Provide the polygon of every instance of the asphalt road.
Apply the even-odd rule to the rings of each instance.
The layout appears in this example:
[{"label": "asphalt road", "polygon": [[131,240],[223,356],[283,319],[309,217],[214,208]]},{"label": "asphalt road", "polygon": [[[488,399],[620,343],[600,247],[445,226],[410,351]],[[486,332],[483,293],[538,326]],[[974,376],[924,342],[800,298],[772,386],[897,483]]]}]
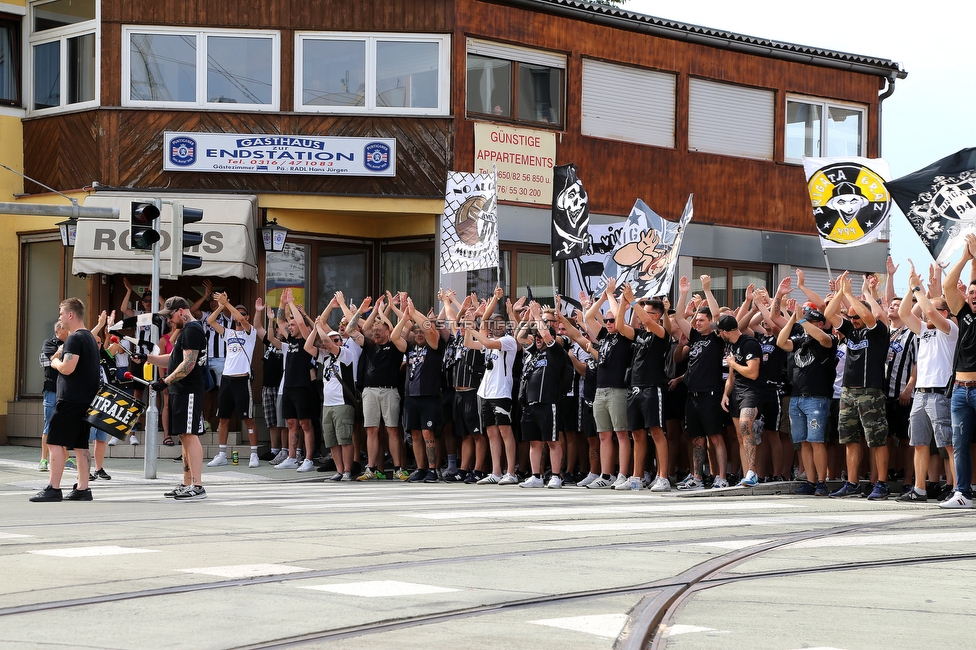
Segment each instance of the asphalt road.
[{"label": "asphalt road", "polygon": [[113,480],[93,482],[94,502],[28,503],[28,497],[48,482],[36,469],[37,449],[0,447],[0,641],[2,648],[364,648],[556,648],[577,650],[619,648],[971,648],[976,560],[976,513],[886,502],[789,496],[785,485],[693,495],[491,486],[321,482],[328,475],[230,466],[205,471],[208,499],[181,503],[161,496],[178,481],[179,464],[161,460],[157,481],[144,480],[141,461],[113,459],[105,464]]}]

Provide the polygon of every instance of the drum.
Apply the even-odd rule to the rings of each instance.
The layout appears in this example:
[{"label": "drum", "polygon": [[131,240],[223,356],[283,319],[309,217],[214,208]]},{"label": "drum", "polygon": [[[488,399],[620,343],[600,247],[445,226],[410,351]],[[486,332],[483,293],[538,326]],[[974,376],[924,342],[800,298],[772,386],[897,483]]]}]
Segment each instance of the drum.
[{"label": "drum", "polygon": [[125,435],[147,408],[143,403],[130,395],[110,384],[102,383],[90,406],[85,418],[88,423],[101,430],[120,438]]}]

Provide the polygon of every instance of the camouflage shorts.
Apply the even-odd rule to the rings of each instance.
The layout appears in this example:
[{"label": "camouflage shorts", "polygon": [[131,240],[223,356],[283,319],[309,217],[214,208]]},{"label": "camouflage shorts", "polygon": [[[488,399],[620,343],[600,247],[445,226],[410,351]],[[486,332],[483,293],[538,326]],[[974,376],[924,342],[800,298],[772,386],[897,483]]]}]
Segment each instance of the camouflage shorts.
[{"label": "camouflage shorts", "polygon": [[886,399],[880,388],[851,388],[843,387],[841,393],[838,425],[840,445],[858,442],[863,436],[866,440],[868,447],[879,447],[887,444],[888,426],[886,415]]}]

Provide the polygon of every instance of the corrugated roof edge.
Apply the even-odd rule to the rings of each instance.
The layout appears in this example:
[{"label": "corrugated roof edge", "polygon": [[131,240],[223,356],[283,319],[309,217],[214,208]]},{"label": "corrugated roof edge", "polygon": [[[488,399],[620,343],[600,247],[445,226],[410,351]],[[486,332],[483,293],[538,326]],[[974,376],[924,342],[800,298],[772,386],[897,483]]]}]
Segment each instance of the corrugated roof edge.
[{"label": "corrugated roof edge", "polygon": [[661,37],[694,42],[705,45],[812,65],[842,69],[889,78],[893,75],[898,78],[907,78],[907,72],[900,63],[891,60],[760,38],[727,31],[662,19],[628,11],[615,7],[577,0],[493,0],[494,2],[586,20],[625,29],[653,34]]}]

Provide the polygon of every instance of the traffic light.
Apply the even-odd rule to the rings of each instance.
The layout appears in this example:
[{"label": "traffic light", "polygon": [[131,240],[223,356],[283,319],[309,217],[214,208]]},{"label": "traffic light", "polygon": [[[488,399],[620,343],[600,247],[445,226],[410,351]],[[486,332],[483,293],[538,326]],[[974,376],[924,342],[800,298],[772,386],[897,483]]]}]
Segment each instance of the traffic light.
[{"label": "traffic light", "polygon": [[160,211],[153,203],[137,202],[131,202],[130,231],[130,249],[151,251],[153,247],[160,239],[160,234],[156,229],[156,220],[160,215]]},{"label": "traffic light", "polygon": [[203,209],[185,207],[180,203],[173,203],[173,212],[170,253],[171,257],[171,266],[170,277],[178,277],[185,271],[201,268],[202,258],[196,255],[186,255],[182,253],[184,249],[198,246],[202,243],[203,237],[202,233],[194,231],[184,231],[184,225],[200,222],[203,218]]}]

